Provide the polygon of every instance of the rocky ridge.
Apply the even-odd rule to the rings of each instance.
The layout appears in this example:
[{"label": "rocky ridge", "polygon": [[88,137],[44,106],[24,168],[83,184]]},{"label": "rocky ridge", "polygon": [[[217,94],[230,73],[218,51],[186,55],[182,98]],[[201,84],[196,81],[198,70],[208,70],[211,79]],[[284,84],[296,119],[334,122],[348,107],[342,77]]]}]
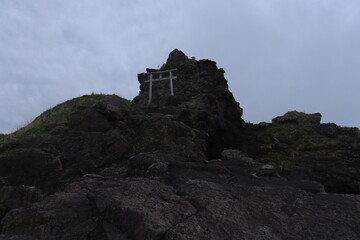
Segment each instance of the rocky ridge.
[{"label": "rocky ridge", "polygon": [[153,84],[153,102],[148,104],[149,84],[144,80],[159,69],[147,69],[147,73],[139,74],[140,91],[138,96],[131,102],[115,95],[109,96],[86,96],[71,101],[66,105],[60,105],[49,113],[48,121],[38,119],[39,124],[15,138],[0,145],[0,239],[26,240],[43,239],[129,239],[340,239],[359,239],[360,187],[360,141],[359,130],[355,128],[343,128],[332,123],[321,124],[321,114],[307,114],[294,111],[273,119],[272,123],[249,124],[242,120],[242,110],[229,90],[223,69],[219,69],[214,61],[190,59],[178,49],[170,53],[166,63],[160,70],[177,69],[174,84],[174,97],[169,93],[169,81],[160,81]]}]

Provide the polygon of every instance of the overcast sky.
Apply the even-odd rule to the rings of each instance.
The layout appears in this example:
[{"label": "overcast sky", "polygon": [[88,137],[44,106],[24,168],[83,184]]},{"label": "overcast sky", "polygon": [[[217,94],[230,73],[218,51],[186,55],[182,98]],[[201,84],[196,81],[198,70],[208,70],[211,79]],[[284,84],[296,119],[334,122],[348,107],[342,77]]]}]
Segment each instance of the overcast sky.
[{"label": "overcast sky", "polygon": [[360,126],[360,7],[360,0],[180,0],[80,0],[0,0],[0,132],[9,133],[31,121],[43,111],[73,97],[91,93],[117,94],[132,100],[138,93],[137,73],[145,71],[146,67],[157,67],[165,62],[170,51],[177,48],[198,59],[210,59],[226,70],[225,76],[236,99],[244,109],[244,119],[251,122],[267,121],[290,110],[322,113],[324,122],[333,122],[345,126]]}]

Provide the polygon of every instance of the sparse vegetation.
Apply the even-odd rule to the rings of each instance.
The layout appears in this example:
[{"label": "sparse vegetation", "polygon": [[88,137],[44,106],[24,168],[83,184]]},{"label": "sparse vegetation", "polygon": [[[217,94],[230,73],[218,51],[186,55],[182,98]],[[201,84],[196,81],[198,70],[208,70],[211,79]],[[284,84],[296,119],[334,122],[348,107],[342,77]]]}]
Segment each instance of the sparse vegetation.
[{"label": "sparse vegetation", "polygon": [[50,122],[59,121],[67,116],[72,110],[75,105],[78,105],[90,99],[95,99],[100,100],[107,96],[103,94],[96,94],[92,93],[92,94],[79,97],[69,100],[54,107],[44,112],[33,121],[23,127],[19,128],[18,130],[13,133],[9,134],[0,134],[0,146],[11,141],[21,140],[26,138],[43,134],[47,134],[46,127]]},{"label": "sparse vegetation", "polygon": [[[280,125],[276,125],[266,130],[261,136],[265,143],[263,148],[267,149],[266,154],[261,158],[266,162],[273,164],[280,168],[284,168],[298,164],[293,159],[297,157],[314,156],[318,157],[329,156],[337,157],[344,154],[344,149],[353,148],[358,148],[359,146],[360,138],[359,131],[353,135],[343,133],[330,137],[324,136],[317,133],[311,126],[307,126],[296,124],[282,124]],[[281,143],[285,143],[289,146],[279,150],[276,146]]]}]

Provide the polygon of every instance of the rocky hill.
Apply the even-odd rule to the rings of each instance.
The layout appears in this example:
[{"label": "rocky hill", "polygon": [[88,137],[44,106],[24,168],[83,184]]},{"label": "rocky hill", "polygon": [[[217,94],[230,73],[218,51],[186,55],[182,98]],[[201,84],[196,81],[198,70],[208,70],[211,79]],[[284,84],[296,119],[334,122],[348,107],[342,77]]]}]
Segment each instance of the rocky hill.
[{"label": "rocky hill", "polygon": [[[0,135],[0,239],[25,240],[92,239],[101,240],[164,239],[169,240],[192,239],[360,239],[360,134],[358,128],[344,128],[332,123],[323,124],[319,113],[309,114],[293,111],[273,119],[272,123],[249,124],[242,120],[242,110],[229,90],[223,69],[219,69],[214,61],[190,59],[178,50],[173,50],[161,69],[147,69],[147,73],[139,74],[140,93],[132,102],[115,95],[90,95],[70,100],[45,112],[29,125],[10,135]],[[173,96],[170,90],[170,81],[166,80],[153,82],[151,104],[149,104],[150,72],[155,79],[160,77],[159,71],[164,71],[174,69]],[[166,78],[169,73],[164,72],[161,77]]]}]

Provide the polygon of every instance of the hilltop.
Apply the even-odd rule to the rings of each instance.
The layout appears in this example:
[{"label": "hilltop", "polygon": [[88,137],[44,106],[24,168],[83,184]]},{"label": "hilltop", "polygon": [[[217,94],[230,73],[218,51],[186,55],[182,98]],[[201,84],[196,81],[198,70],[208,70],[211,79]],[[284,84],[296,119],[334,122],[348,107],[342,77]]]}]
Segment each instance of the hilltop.
[{"label": "hilltop", "polygon": [[[332,123],[321,123],[321,113],[310,114],[292,111],[273,119],[272,123],[249,124],[242,120],[243,110],[230,91],[222,69],[217,67],[215,61],[190,59],[182,52],[176,49],[170,53],[166,63],[159,69],[149,69],[137,76],[140,86],[139,95],[130,101],[115,95],[87,95],[67,101],[43,113],[30,124],[10,135],[0,135],[0,197],[1,239],[27,240],[40,239],[234,239],[359,239],[360,187],[360,131],[356,128],[345,128]],[[150,79],[165,78],[161,81],[154,81],[150,88]],[[170,69],[174,82],[169,81]]]}]

